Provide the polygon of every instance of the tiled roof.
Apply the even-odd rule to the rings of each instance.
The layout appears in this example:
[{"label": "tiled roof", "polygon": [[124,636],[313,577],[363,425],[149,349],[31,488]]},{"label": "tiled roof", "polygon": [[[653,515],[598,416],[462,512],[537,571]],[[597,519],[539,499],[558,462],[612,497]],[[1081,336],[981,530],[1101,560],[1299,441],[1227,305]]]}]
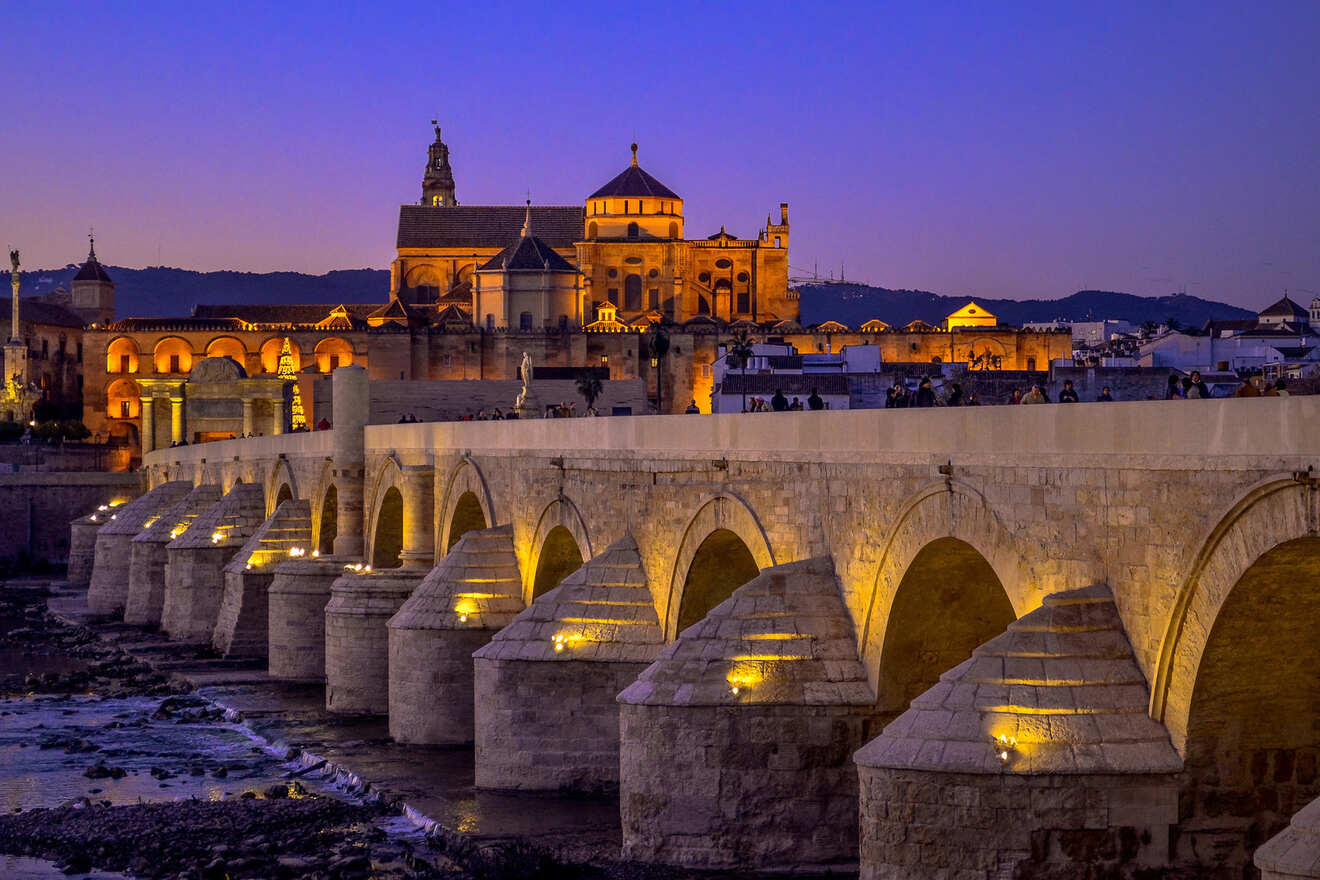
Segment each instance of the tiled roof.
[{"label": "tiled roof", "polygon": [[[20,298],[20,322],[28,321],[38,324],[74,327],[82,327],[85,323],[83,319],[67,307],[30,298]],[[0,303],[0,315],[4,316],[7,323],[12,303],[12,298],[4,298]]]},{"label": "tiled roof", "polygon": [[797,396],[808,397],[814,387],[820,395],[849,395],[847,376],[840,373],[780,374],[750,374],[745,377],[739,372],[729,371],[725,375],[720,388],[720,394],[742,394],[745,386],[747,395],[773,395],[778,388],[788,397]]},{"label": "tiled roof", "polygon": [[818,557],[766,569],[709,612],[705,618],[684,630],[637,679],[618,696],[619,703],[634,705],[701,706],[775,705],[816,706],[875,706],[875,697],[858,657],[852,622],[841,598],[830,559]]},{"label": "tiled roof", "polygon": [[114,283],[100,263],[94,257],[84,263],[72,280],[75,281],[88,281]]},{"label": "tiled roof", "polygon": [[551,246],[536,236],[521,236],[514,244],[508,246],[493,258],[479,268],[483,271],[573,272],[577,271],[575,267],[553,250]]},{"label": "tiled roof", "polygon": [[630,166],[588,197],[588,199],[597,198],[633,196],[674,199],[680,199],[678,195],[641,168],[635,164]]},{"label": "tiled roof", "polygon": [[[520,236],[526,214],[525,206],[423,206],[405,205],[400,208],[397,248],[504,247]],[[584,236],[585,208],[581,206],[555,206],[543,205],[531,207],[532,226],[538,237],[552,248],[570,248]]]},{"label": "tiled roof", "polygon": [[521,599],[522,581],[513,542],[512,525],[507,524],[493,528],[465,533],[436,567],[432,568],[388,623],[389,629],[450,630],[498,630],[509,624],[524,607]]},{"label": "tiled roof", "polygon": [[1278,316],[1295,317],[1305,321],[1308,317],[1308,312],[1286,295],[1259,313],[1260,317],[1273,317]]},{"label": "tiled roof", "polygon": [[[324,320],[339,304],[220,304],[214,305],[202,304],[194,306],[192,318],[211,320],[233,318],[252,323],[277,323],[314,324]],[[364,319],[380,307],[381,303],[351,303],[342,305],[353,319]]]},{"label": "tiled roof", "polygon": [[975,649],[971,658],[942,675],[939,683],[912,701],[911,706],[857,753],[856,762],[861,766],[995,774],[1096,773],[1175,773],[1183,768],[1165,727],[1147,714],[1149,693],[1108,588],[1095,586],[1046,596],[1043,605],[1010,625],[1006,632]]},{"label": "tiled roof", "polygon": [[498,660],[654,662],[663,647],[664,639],[635,541],[626,536],[567,576],[558,587],[542,595],[473,655],[478,658]]}]

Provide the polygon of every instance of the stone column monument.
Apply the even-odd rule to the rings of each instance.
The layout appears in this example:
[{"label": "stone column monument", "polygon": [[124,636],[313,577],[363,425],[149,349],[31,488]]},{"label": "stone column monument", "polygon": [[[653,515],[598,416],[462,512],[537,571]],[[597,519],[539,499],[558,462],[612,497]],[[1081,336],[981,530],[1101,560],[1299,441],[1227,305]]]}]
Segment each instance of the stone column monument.
[{"label": "stone column monument", "polygon": [[20,253],[16,249],[10,251],[12,296],[11,303],[11,331],[10,336],[4,347],[5,375],[6,389],[12,399],[18,399],[21,390],[26,388],[27,356],[26,345],[20,337],[19,313],[20,265]]}]

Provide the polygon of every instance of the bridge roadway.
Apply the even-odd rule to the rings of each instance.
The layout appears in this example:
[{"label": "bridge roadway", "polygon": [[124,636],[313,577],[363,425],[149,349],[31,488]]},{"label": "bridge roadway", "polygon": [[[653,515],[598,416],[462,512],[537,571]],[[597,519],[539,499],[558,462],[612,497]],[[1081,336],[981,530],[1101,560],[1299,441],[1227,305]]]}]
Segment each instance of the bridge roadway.
[{"label": "bridge roadway", "polygon": [[[167,606],[172,592],[198,611],[188,629],[216,625],[215,644],[260,645],[268,639],[273,674],[322,674],[331,710],[388,712],[394,737],[404,742],[476,743],[478,784],[519,788],[620,788],[625,851],[630,857],[688,865],[793,866],[859,863],[864,877],[995,877],[1018,862],[1066,865],[1069,861],[1217,866],[1233,871],[1320,791],[1320,397],[365,426],[366,377],[357,367],[334,373],[335,430],[162,449],[145,456],[150,492],[98,532],[89,602],[112,614],[161,573],[115,569],[118,550],[165,516],[168,552],[143,555],[163,567]],[[189,510],[195,487],[218,487],[222,500]]]}]

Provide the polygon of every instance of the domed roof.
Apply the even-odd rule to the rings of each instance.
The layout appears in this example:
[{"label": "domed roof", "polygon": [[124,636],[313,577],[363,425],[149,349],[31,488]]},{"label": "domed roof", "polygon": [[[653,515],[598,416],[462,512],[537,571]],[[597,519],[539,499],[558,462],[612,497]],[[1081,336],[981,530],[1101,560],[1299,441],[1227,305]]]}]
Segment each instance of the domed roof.
[{"label": "domed roof", "polygon": [[646,197],[672,199],[682,198],[641,168],[637,162],[637,146],[634,142],[631,146],[632,158],[630,166],[587,198],[591,199],[609,197]]},{"label": "domed roof", "polygon": [[83,281],[113,283],[111,278],[96,258],[94,247],[94,240],[91,240],[87,261],[81,267],[72,280],[76,282]]}]

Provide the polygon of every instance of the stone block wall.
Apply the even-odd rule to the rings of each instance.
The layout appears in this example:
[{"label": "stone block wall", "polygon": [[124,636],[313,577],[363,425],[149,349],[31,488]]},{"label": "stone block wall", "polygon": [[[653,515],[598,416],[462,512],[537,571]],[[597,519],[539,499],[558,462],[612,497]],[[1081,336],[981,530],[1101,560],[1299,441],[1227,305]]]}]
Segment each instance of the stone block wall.
[{"label": "stone block wall", "polygon": [[193,644],[210,644],[216,623],[224,587],[224,567],[237,548],[219,545],[207,547],[167,548],[167,559],[160,628],[173,640]]},{"label": "stone block wall", "polygon": [[329,601],[333,582],[343,573],[342,560],[302,558],[286,561],[276,567],[268,592],[268,671],[273,678],[291,680],[324,680],[326,639],[325,630],[325,608]]},{"label": "stone block wall", "polygon": [[928,772],[871,768],[859,766],[860,786],[862,880],[996,880],[1002,876],[1032,880],[1065,880],[1078,877],[1119,878],[1132,869],[1162,866],[1168,859],[1170,827],[1177,819],[1177,781],[1174,775],[1150,776],[932,774]]},{"label": "stone block wall", "polygon": [[[141,490],[141,475],[124,473],[70,473],[20,472],[0,474],[0,508],[6,514],[0,522],[0,561],[17,562],[44,562],[57,566],[70,561],[71,533],[68,526],[71,515],[92,513],[100,505],[137,496]],[[102,524],[109,517],[107,513],[100,517]]]},{"label": "stone block wall", "polygon": [[400,742],[457,745],[474,741],[474,676],[472,654],[490,640],[491,631],[486,629],[394,629],[389,632],[389,710],[392,735]]},{"label": "stone block wall", "polygon": [[720,706],[680,707],[621,704],[620,805],[626,859],[714,868],[754,866],[768,870],[834,865],[844,868],[857,858],[857,780],[851,756],[854,749],[870,735],[868,719],[853,706]]},{"label": "stone block wall", "polygon": [[96,534],[104,523],[99,521],[92,521],[87,517],[83,517],[70,523],[69,547],[67,576],[71,586],[85,588],[89,585],[95,556]]},{"label": "stone block wall", "polygon": [[617,789],[619,777],[619,708],[614,697],[631,683],[649,664],[620,662],[487,660],[479,658],[472,661],[475,667],[476,784],[481,788],[588,791]]},{"label": "stone block wall", "polygon": [[133,540],[130,545],[129,576],[129,586],[124,615],[125,622],[136,625],[155,626],[160,624],[165,592],[165,569],[167,561],[166,542]]},{"label": "stone block wall", "polygon": [[325,608],[325,640],[326,709],[330,711],[344,713],[383,714],[389,710],[390,679],[389,658],[389,635],[386,624],[412,592],[426,572],[396,569],[380,572],[347,574],[333,582],[330,601]]}]

